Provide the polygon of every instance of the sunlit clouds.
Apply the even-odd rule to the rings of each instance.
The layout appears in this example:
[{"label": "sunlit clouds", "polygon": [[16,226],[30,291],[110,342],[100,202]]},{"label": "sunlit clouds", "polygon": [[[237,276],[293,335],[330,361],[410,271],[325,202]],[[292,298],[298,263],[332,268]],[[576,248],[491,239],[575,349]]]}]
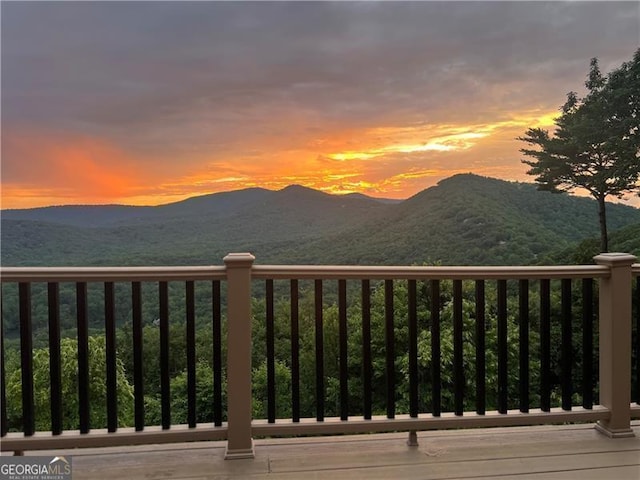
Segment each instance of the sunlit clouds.
[{"label": "sunlit clouds", "polygon": [[406,198],[453,174],[469,172],[512,180],[529,181],[516,138],[530,127],[551,128],[568,91],[582,89],[591,57],[598,57],[604,72],[629,59],[638,44],[640,4],[628,2],[213,2],[2,2],[2,209],[58,204],[120,203],[142,205],[162,204],[201,194],[253,187],[280,189],[294,183],[336,194],[359,192],[380,197]]},{"label": "sunlit clouds", "polygon": [[[387,127],[375,128],[363,133],[364,138],[380,139],[384,138],[388,144],[370,150],[341,152],[327,155],[330,159],[345,161],[356,159],[369,159],[395,153],[443,152],[453,152],[467,150],[475,146],[479,140],[490,136],[495,132],[508,127],[549,127],[553,125],[553,121],[557,114],[553,112],[539,116],[530,116],[491,124],[462,126],[447,125],[443,126],[433,125],[428,125],[412,127]],[[421,143],[419,139],[425,139]]]},{"label": "sunlit clouds", "polygon": [[[3,133],[3,177],[13,178],[13,182],[8,183],[3,181],[3,208],[11,208],[15,204],[26,207],[40,205],[45,201],[50,204],[75,203],[110,203],[118,199],[125,199],[133,193],[142,188],[147,181],[152,181],[155,175],[140,168],[136,159],[103,140],[58,132],[54,134],[44,131],[33,131],[26,129],[21,131],[7,130],[8,135]],[[19,158],[20,162],[4,161],[8,158]]]},{"label": "sunlit clouds", "polygon": [[[308,142],[306,148],[263,153],[260,157],[270,160],[258,164],[229,161],[215,161],[203,172],[159,187],[165,194],[178,198],[183,190],[203,192],[232,189],[258,186],[271,189],[279,189],[291,184],[301,184],[331,193],[350,193],[359,192],[396,198],[405,198],[446,176],[471,171],[493,176],[507,176],[513,179],[521,178],[523,173],[519,163],[511,161],[518,155],[518,146],[514,139],[527,125],[546,126],[552,123],[555,112],[515,118],[491,124],[456,126],[423,125],[410,127],[379,127],[352,133],[354,137],[341,139],[338,131],[332,142]],[[503,152],[503,160],[491,153],[496,148]],[[340,146],[349,147],[355,144],[359,146],[358,150],[341,150]],[[512,150],[505,149],[501,143],[507,143]]]}]

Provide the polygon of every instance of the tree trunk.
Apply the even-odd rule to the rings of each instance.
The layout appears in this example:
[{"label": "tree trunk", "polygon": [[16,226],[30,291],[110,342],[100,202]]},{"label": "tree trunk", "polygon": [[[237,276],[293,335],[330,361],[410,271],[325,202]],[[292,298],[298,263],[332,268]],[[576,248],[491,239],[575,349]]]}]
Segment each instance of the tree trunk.
[{"label": "tree trunk", "polygon": [[600,234],[600,242],[601,252],[604,253],[608,252],[608,237],[607,233],[606,212],[605,195],[601,195],[597,197],[599,212]]}]

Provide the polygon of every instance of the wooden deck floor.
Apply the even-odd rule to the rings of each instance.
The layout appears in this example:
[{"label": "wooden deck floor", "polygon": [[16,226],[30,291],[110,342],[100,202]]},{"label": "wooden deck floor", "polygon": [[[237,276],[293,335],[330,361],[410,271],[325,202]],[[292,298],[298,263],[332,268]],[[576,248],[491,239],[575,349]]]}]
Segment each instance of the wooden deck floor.
[{"label": "wooden deck floor", "polygon": [[49,452],[27,452],[27,455],[65,455],[73,457],[73,480],[90,479],[180,479],[199,480],[246,479],[331,479],[425,479],[488,478],[511,479],[617,479],[640,480],[640,422],[634,422],[635,438],[611,440],[598,433],[589,425],[496,428],[490,429],[418,432],[419,447],[408,447],[405,443],[406,433],[312,438],[255,440],[256,459],[224,461],[225,442],[218,442],[95,449]]}]

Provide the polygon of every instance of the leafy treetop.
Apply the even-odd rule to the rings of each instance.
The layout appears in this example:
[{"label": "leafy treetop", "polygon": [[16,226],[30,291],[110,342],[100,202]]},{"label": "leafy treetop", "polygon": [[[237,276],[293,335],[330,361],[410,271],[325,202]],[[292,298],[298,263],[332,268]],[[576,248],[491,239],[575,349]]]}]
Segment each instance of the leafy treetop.
[{"label": "leafy treetop", "polygon": [[606,252],[608,248],[606,225],[605,199],[609,196],[621,198],[624,194],[640,190],[640,49],[635,52],[632,60],[624,63],[605,77],[601,74],[597,59],[591,59],[589,76],[585,83],[588,93],[582,99],[574,92],[569,92],[565,103],[561,108],[561,115],[555,120],[556,128],[553,136],[546,130],[539,128],[529,128],[523,137],[517,138],[535,148],[522,148],[521,153],[534,159],[522,161],[531,167],[527,173],[535,176],[539,189],[554,192],[572,191],[577,188],[584,188],[598,201],[601,232],[601,249]]}]

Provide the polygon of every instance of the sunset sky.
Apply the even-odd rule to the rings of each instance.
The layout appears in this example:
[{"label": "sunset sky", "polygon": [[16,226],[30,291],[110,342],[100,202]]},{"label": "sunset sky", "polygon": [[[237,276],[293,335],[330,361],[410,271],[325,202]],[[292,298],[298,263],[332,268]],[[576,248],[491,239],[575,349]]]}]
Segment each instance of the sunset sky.
[{"label": "sunset sky", "polygon": [[2,165],[2,209],[60,204],[162,204],[196,195],[255,186],[277,189],[296,183],[333,193],[360,192],[378,197],[406,198],[453,174],[467,172],[513,180],[531,181],[518,150],[525,145],[514,139],[531,126],[549,127],[571,89],[583,94],[590,58],[598,57],[603,73],[630,59],[640,44],[640,2],[29,2],[2,2]]}]

